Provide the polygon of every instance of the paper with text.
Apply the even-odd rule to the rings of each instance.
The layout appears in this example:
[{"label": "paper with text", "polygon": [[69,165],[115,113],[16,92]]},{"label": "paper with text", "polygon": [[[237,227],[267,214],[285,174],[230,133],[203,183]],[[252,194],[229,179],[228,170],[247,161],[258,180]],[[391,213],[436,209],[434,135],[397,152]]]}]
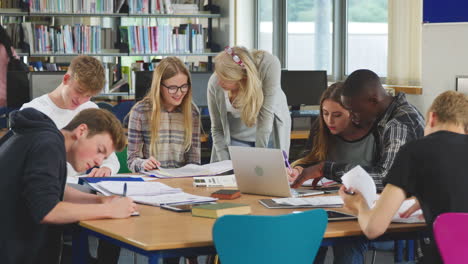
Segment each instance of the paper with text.
[{"label": "paper with text", "polygon": [[233,169],[232,162],[231,160],[225,160],[223,161],[217,162],[203,165],[189,164],[179,168],[165,169],[167,168],[161,168],[157,170],[145,171],[142,173],[153,176],[161,178],[187,177],[202,176],[207,176],[220,174],[229,171]]},{"label": "paper with text", "polygon": [[134,182],[112,181],[103,181],[96,184],[103,189],[110,193],[118,195],[123,195],[123,187],[126,182],[127,186],[127,196],[155,196],[159,195],[168,194],[179,193],[183,191],[179,188],[173,188],[159,182]]},{"label": "paper with text", "polygon": [[363,197],[364,197],[368,204],[369,208],[371,208],[375,200],[377,200],[376,187],[375,183],[369,174],[360,166],[357,166],[352,169],[343,175],[341,179],[343,184],[347,188],[352,188],[362,193]]},{"label": "paper with text", "polygon": [[312,206],[321,206],[326,207],[332,205],[343,205],[343,201],[341,197],[339,196],[317,196],[319,197],[297,198],[278,198],[272,199],[275,203],[282,204],[297,206],[303,206],[307,205]]}]

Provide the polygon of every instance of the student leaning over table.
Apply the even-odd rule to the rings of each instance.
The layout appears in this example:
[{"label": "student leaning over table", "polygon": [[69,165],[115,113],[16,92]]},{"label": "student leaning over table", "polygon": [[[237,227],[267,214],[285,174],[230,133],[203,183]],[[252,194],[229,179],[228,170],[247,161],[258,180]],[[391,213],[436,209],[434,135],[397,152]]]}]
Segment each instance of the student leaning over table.
[{"label": "student leaning over table", "polygon": [[228,47],[215,57],[215,72],[209,80],[207,95],[213,141],[213,145],[211,157],[212,162],[230,159],[228,146],[233,145],[279,148],[289,153],[291,120],[286,97],[282,90],[280,81],[281,73],[281,66],[279,61],[276,57],[265,51],[249,51],[242,47]]},{"label": "student leaning over table", "polygon": [[13,113],[11,120],[12,130],[0,139],[0,168],[2,172],[0,178],[0,205],[5,214],[2,214],[0,228],[0,258],[2,263],[15,264],[58,263],[60,259],[61,237],[61,225],[84,220],[107,218],[127,218],[137,208],[130,198],[112,197],[104,197],[80,192],[65,185],[67,160],[75,170],[81,172],[96,165],[101,165],[102,161],[116,149],[120,150],[124,148],[126,141],[122,127],[118,119],[109,112],[98,109],[88,109],[81,112],[67,125],[59,131],[50,118],[35,109],[28,108]]},{"label": "student leaning over table", "polygon": [[[430,231],[437,215],[448,212],[468,212],[468,193],[465,188],[468,184],[468,178],[466,174],[468,167],[466,160],[468,153],[468,137],[465,133],[468,126],[468,96],[452,91],[447,91],[437,97],[429,109],[426,118],[425,137],[406,144],[399,152],[385,180],[387,184],[375,206],[371,210],[361,194],[354,190],[355,195],[346,195],[344,186],[340,190],[340,195],[343,199],[346,207],[358,216],[359,224],[367,237],[373,239],[383,234],[404,200],[411,196],[415,196],[419,202],[402,215],[407,217],[421,207],[424,217]],[[442,263],[440,256],[431,233],[430,243],[423,245],[423,263]],[[423,242],[429,241],[426,238]]]},{"label": "student leaning over table", "polygon": [[[200,116],[197,108],[192,102],[192,90],[190,73],[181,60],[175,57],[167,57],[160,62],[154,72],[151,88],[145,98],[134,106],[130,113],[128,133],[128,156],[127,163],[129,168],[134,172],[156,169],[160,166],[164,168],[176,168],[191,163],[200,164]],[[166,258],[163,263],[179,263],[179,258]],[[196,257],[189,258],[190,263],[196,263]]]},{"label": "student leaning over table", "polygon": [[[352,122],[351,113],[341,104],[341,96],[343,89],[343,83],[339,82],[333,84],[322,94],[320,102],[320,115],[314,123],[310,132],[309,144],[306,156],[298,160],[293,163],[293,170],[301,171],[305,167],[327,160],[338,162],[352,163],[353,165],[370,166],[374,163],[375,153],[376,148],[374,137],[371,130],[371,126],[364,127],[358,126]],[[367,246],[367,240],[366,243],[341,243],[333,246],[333,263],[338,264],[363,263]],[[318,252],[316,257],[314,263],[324,263],[328,247],[321,247]]]},{"label": "student leaning over table", "polygon": [[[63,77],[61,84],[54,90],[49,93],[34,99],[30,102],[23,105],[21,109],[29,107],[35,108],[48,116],[56,125],[60,129],[67,125],[81,110],[92,108],[98,108],[97,104],[90,102],[90,98],[100,93],[105,83],[104,69],[100,61],[90,56],[78,56],[73,59],[68,70]],[[95,177],[109,176],[115,174],[119,171],[120,165],[116,155],[113,152],[103,163],[101,167],[92,169],[88,176]],[[78,173],[69,165],[67,171],[67,176],[73,176]]]}]

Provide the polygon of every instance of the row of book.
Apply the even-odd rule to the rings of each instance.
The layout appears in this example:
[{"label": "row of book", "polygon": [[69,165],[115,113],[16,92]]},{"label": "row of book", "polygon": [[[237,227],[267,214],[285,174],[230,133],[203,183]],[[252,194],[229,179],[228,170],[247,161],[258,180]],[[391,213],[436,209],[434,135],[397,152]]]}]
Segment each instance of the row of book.
[{"label": "row of book", "polygon": [[69,25],[51,26],[36,24],[32,24],[29,22],[23,22],[22,26],[25,33],[25,41],[29,43],[30,53],[55,53],[62,54],[85,53],[100,53],[102,45],[101,44],[102,29],[100,25],[94,26],[77,24],[75,25]]},{"label": "row of book", "polygon": [[115,12],[114,8],[121,0],[61,0],[30,0],[29,4],[31,12],[57,13],[61,12],[68,13],[107,13],[109,14]]},{"label": "row of book", "polygon": [[171,53],[176,53],[180,54],[189,53],[203,53],[205,49],[205,45],[207,38],[206,33],[206,29],[202,28],[202,24],[181,24],[180,26],[176,27],[166,24],[167,25],[151,26],[129,26],[121,27],[122,36],[128,36],[128,38],[123,40],[123,42],[128,43],[130,53],[137,54]]},{"label": "row of book", "polygon": [[134,0],[129,2],[128,0],[129,12],[133,14],[182,14],[180,13],[189,14],[197,13],[202,9],[204,4],[204,0],[148,0]]},{"label": "row of book", "polygon": [[1,0],[0,3],[0,8],[21,8],[22,6],[22,0]]}]

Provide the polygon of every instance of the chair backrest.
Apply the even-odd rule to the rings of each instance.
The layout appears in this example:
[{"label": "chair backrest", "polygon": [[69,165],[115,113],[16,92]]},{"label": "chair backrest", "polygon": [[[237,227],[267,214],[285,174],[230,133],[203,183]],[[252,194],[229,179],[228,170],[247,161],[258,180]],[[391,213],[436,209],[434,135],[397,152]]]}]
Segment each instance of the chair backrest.
[{"label": "chair backrest", "polygon": [[468,213],[444,213],[437,217],[433,224],[434,233],[434,237],[441,256],[445,264],[456,263],[468,263]]},{"label": "chair backrest", "polygon": [[328,221],[327,213],[322,209],[313,210],[285,215],[275,216],[237,215],[228,215],[220,217],[215,223],[213,227],[213,240],[222,264],[236,264],[241,263],[245,264],[254,263],[267,263],[271,264],[280,263],[311,264],[314,259],[323,237]]},{"label": "chair backrest", "polygon": [[125,118],[128,114],[135,103],[135,101],[123,101],[116,105],[112,108],[112,111],[117,118],[123,123]]}]

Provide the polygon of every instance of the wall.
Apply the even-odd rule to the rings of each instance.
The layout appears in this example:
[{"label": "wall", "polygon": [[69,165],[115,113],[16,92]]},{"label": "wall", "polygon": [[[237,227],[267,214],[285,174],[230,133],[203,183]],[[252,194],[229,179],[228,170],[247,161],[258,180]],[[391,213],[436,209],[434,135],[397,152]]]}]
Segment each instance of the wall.
[{"label": "wall", "polygon": [[455,79],[457,75],[468,75],[468,23],[445,23],[443,24],[424,24],[422,35],[422,78],[423,96],[415,96],[411,100],[421,107],[420,109],[425,112],[428,108],[436,96],[442,92],[448,90],[455,90]]}]

